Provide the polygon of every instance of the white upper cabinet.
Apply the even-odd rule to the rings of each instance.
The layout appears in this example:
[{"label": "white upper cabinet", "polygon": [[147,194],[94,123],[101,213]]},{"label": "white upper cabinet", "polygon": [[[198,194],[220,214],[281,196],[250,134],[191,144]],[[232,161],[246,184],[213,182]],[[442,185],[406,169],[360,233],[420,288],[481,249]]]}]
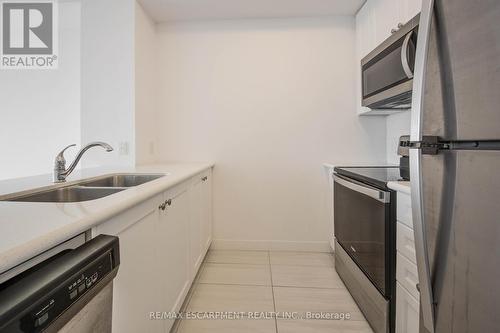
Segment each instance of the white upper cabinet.
[{"label": "white upper cabinet", "polygon": [[356,43],[357,53],[360,59],[368,54],[375,46],[375,31],[373,28],[375,24],[373,9],[373,5],[371,2],[367,2],[360,10],[356,16]]},{"label": "white upper cabinet", "polygon": [[374,28],[376,37],[375,44],[378,45],[391,35],[393,29],[398,29],[400,25],[403,25],[420,12],[421,8],[421,0],[367,0],[372,2],[375,24]]},{"label": "white upper cabinet", "polygon": [[401,1],[400,2],[400,9],[399,7],[400,12],[399,14],[403,22],[403,23],[407,22],[411,19],[421,11],[422,4],[422,0],[403,0]]},{"label": "white upper cabinet", "polygon": [[375,18],[374,17],[375,24],[372,28],[375,32],[375,47],[381,43],[391,35],[391,29],[397,29],[399,23],[403,23],[400,16],[400,12],[399,8],[401,0],[371,0],[373,3],[373,11]]},{"label": "white upper cabinet", "polygon": [[373,12],[373,6],[371,2],[367,2],[360,10],[356,16],[356,72],[356,105],[358,114],[363,114],[369,112],[370,109],[361,106],[361,95],[362,89],[361,84],[361,67],[360,63],[362,58],[368,54],[375,46],[375,32],[373,28],[375,23]]}]

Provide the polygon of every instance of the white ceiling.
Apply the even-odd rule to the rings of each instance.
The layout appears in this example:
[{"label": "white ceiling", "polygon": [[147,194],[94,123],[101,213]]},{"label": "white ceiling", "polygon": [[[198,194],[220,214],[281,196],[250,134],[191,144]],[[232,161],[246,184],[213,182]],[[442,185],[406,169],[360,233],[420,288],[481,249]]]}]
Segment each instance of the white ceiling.
[{"label": "white ceiling", "polygon": [[151,16],[157,22],[192,20],[236,19],[249,18],[272,18],[295,17],[325,16],[332,15],[354,15],[366,0],[139,0],[143,7]]}]

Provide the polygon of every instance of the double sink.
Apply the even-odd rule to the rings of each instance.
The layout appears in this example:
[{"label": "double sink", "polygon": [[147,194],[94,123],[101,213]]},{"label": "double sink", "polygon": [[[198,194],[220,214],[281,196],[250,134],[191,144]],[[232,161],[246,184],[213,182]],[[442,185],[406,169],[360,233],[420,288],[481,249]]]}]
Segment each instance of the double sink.
[{"label": "double sink", "polygon": [[34,190],[20,195],[5,199],[2,201],[33,202],[44,202],[65,203],[89,201],[105,197],[136,186],[141,185],[160,178],[166,176],[166,174],[114,174],[80,181],[67,186],[62,186],[58,185],[54,188]]}]

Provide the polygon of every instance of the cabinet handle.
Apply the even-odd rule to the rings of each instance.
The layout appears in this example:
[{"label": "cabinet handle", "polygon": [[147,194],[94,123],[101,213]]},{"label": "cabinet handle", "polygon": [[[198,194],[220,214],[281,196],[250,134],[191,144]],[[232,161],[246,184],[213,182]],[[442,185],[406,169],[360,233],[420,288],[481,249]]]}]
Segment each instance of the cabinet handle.
[{"label": "cabinet handle", "polygon": [[392,28],[391,30],[391,34],[393,34],[400,30],[404,25],[403,23],[398,23],[397,28]]},{"label": "cabinet handle", "polygon": [[166,207],[166,203],[162,203],[159,207],[160,210],[164,211]]},{"label": "cabinet handle", "polygon": [[206,176],[201,179],[203,181],[207,181],[208,179],[208,177]]},{"label": "cabinet handle", "polygon": [[167,199],[169,200],[166,200],[165,204],[169,206],[173,205],[172,204],[172,199]]}]

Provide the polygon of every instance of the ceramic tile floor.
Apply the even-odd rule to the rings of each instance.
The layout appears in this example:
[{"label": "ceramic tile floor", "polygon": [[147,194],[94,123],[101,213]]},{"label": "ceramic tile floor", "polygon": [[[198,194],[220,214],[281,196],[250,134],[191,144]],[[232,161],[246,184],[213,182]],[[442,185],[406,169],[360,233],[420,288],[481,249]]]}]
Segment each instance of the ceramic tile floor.
[{"label": "ceramic tile floor", "polygon": [[[176,322],[172,331],[176,333],[287,333],[322,333],[373,332],[335,270],[333,256],[326,253],[256,251],[225,251],[213,250],[208,253],[183,308],[187,313],[206,314],[217,312],[244,313],[240,319],[183,320]],[[350,320],[320,319],[302,319],[307,312],[326,315],[349,314]],[[261,316],[256,320],[255,315]]]}]

